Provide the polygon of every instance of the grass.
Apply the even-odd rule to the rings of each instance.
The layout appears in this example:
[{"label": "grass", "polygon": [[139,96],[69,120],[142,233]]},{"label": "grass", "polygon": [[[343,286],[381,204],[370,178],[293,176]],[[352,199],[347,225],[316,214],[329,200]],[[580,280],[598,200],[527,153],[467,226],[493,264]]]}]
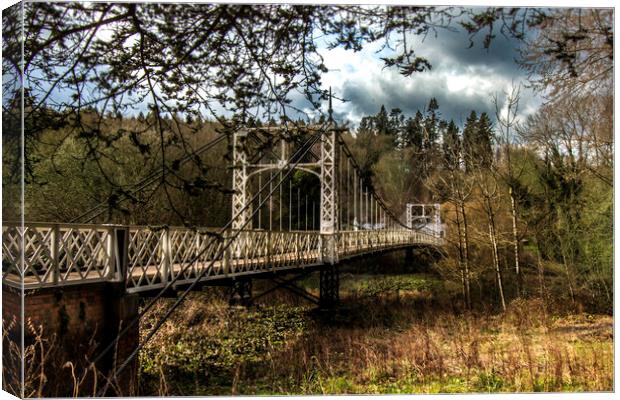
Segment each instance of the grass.
[{"label": "grass", "polygon": [[[609,391],[613,389],[613,351],[612,320],[610,316],[581,314],[546,317],[538,300],[514,301],[504,315],[459,314],[438,304],[437,297],[442,288],[440,282],[430,275],[344,275],[341,283],[342,307],[335,313],[318,312],[288,295],[277,292],[262,304],[249,309],[229,308],[223,297],[214,291],[193,294],[180,312],[173,316],[140,355],[142,395],[175,395],[397,393],[474,393],[561,391]],[[164,310],[167,300],[159,304],[150,316],[151,321]],[[311,288],[311,280],[304,283]]]}]

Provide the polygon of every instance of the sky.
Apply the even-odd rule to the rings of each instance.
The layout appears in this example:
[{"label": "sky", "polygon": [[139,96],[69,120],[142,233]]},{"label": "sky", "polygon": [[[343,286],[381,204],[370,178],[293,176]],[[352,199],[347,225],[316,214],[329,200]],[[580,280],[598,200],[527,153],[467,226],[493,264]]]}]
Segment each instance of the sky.
[{"label": "sky", "polygon": [[[335,97],[342,98],[347,102],[334,101],[334,116],[339,123],[348,122],[354,129],[364,116],[376,114],[383,104],[389,112],[392,108],[400,108],[406,116],[413,116],[417,110],[423,111],[432,97],[437,99],[441,116],[447,120],[453,120],[461,128],[471,111],[487,112],[493,120],[495,113],[494,95],[498,98],[500,108],[505,104],[505,94],[512,86],[525,84],[527,76],[515,60],[518,56],[518,42],[498,34],[488,50],[483,48],[480,37],[475,39],[473,48],[469,48],[469,38],[466,32],[454,22],[451,27],[458,28],[456,32],[440,28],[426,37],[412,36],[407,41],[413,45],[417,55],[427,58],[433,69],[406,77],[401,75],[396,68],[385,68],[381,56],[387,53],[377,53],[383,45],[382,41],[365,44],[360,52],[338,48],[329,50],[326,46],[319,43],[319,50],[329,71],[322,75],[323,89],[331,87]],[[521,93],[520,112],[521,119],[534,112],[542,101],[541,97],[524,88]],[[292,98],[294,107],[307,110],[308,114],[313,115],[308,104],[300,95]],[[59,92],[56,96],[61,100],[68,100],[68,95]],[[214,107],[223,114],[229,114],[220,107]],[[327,111],[326,103],[323,112]]]},{"label": "sky", "polygon": [[[516,61],[519,43],[498,34],[488,50],[483,48],[481,38],[475,38],[473,47],[469,48],[469,37],[463,29],[456,32],[438,29],[437,36],[430,34],[423,40],[419,37],[412,38],[417,55],[428,59],[432,66],[432,70],[414,74],[409,77],[401,76],[396,68],[385,68],[377,51],[381,48],[382,42],[366,44],[360,53],[340,48],[329,50],[325,48],[319,49],[330,72],[323,74],[323,88],[331,88],[335,96],[343,98],[348,102],[333,101],[335,119],[356,126],[363,116],[376,114],[383,104],[387,109],[400,108],[404,114],[413,116],[417,110],[423,111],[432,97],[437,99],[443,119],[452,120],[461,127],[471,111],[486,112],[494,119],[495,112],[494,95],[499,99],[500,108],[505,104],[506,92],[514,86],[527,84],[527,72],[521,69]],[[521,94],[519,118],[524,118],[535,111],[542,101],[542,97],[523,87]]]}]

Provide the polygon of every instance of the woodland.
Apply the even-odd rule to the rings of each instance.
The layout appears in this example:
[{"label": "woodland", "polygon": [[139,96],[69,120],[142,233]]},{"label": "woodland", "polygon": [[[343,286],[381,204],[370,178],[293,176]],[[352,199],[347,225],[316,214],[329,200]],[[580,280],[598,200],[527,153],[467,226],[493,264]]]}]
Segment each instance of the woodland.
[{"label": "woodland", "polygon": [[[382,59],[386,66],[413,80],[433,67],[406,39],[457,27],[468,33],[463,45],[492,46],[498,34],[512,38],[519,47],[518,64],[529,74],[527,85],[545,100],[529,117],[520,120],[523,86],[517,85],[493,98],[494,115],[474,106],[464,122],[447,120],[435,96],[429,92],[425,107],[412,114],[382,105],[343,135],[367,182],[399,216],[408,203],[440,203],[447,241],[440,257],[419,250],[409,265],[398,252],[344,267],[341,285],[342,307],[329,317],[288,293],[275,292],[259,305],[244,309],[229,308],[224,291],[195,292],[139,354],[140,376],[139,395],[175,395],[613,391],[613,188],[614,174],[613,9],[533,9],[432,7],[75,3],[27,3],[23,10],[16,6],[3,10],[2,221],[78,222],[203,227],[222,227],[231,217],[231,133],[242,127],[283,127],[290,130],[325,121],[329,93],[320,83],[326,68],[317,48],[319,35],[327,37],[327,47],[360,50],[365,43],[383,41],[393,54]],[[45,363],[51,362],[35,344],[28,353],[33,365],[27,384],[31,396],[64,394],[62,385],[44,377]],[[314,195],[317,189],[299,170],[292,179],[293,190]],[[163,314],[171,299],[164,299],[147,315],[148,322]],[[291,95],[302,96],[316,113],[309,114],[292,103]],[[316,276],[302,282],[308,291],[319,291]],[[222,140],[202,154],[200,146],[222,136]]]}]

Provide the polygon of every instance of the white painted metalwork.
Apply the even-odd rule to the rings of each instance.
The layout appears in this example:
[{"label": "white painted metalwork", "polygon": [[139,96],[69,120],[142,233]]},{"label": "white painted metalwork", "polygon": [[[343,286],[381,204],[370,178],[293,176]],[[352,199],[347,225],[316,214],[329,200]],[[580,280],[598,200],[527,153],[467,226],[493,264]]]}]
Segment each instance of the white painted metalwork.
[{"label": "white painted metalwork", "polygon": [[[439,236],[443,236],[443,229],[441,221],[441,207],[439,203],[429,204],[418,204],[408,203],[406,206],[406,226],[411,229]],[[422,211],[420,213],[413,212],[414,210]]]},{"label": "white painted metalwork", "polygon": [[[2,231],[2,248],[3,282],[14,285],[22,282],[26,286],[43,287],[114,279],[116,264],[114,225],[49,224],[29,223],[23,227],[19,224],[4,224]],[[24,250],[24,267],[20,269],[22,245]]]},{"label": "white painted metalwork", "polygon": [[[213,262],[211,268],[203,275],[202,280],[210,280],[230,276],[238,276],[322,264],[321,244],[322,234],[315,231],[271,231],[243,230],[235,239],[231,249],[220,259],[213,259],[221,248],[223,241],[213,239],[211,231],[177,227],[155,228],[139,226],[28,223],[23,230],[18,224],[4,224],[2,240],[3,283],[17,287],[22,283],[26,289],[105,281],[117,281],[121,270],[128,292],[139,292],[161,288],[178,275],[177,284],[190,283]],[[333,234],[339,260],[357,255],[418,244],[438,246],[443,245],[443,239],[433,234],[402,229],[343,231]],[[117,262],[120,246],[114,233],[118,230],[126,230],[129,234],[127,240],[127,266],[123,269]],[[24,271],[20,269],[20,252],[22,240],[25,248],[25,260]]]},{"label": "white painted metalwork", "polygon": [[[36,288],[104,281],[124,282],[128,292],[147,291],[164,287],[174,280],[177,285],[192,283],[198,278],[208,280],[324,264],[335,264],[343,259],[372,252],[414,245],[442,246],[444,241],[440,216],[440,205],[407,204],[407,226],[403,226],[389,211],[375,192],[364,186],[359,168],[338,132],[338,128],[331,120],[329,126],[321,132],[321,153],[316,162],[297,162],[292,166],[283,135],[279,139],[280,153],[275,160],[250,163],[247,152],[248,129],[233,134],[233,164],[232,228],[220,236],[209,230],[174,227],[28,223],[23,227],[19,224],[3,224],[2,246],[3,283],[15,287]],[[251,175],[277,169],[281,178],[284,168],[297,168],[320,177],[320,226],[318,231],[291,231],[291,188],[289,184],[289,231],[282,231],[282,214],[279,220],[280,230],[274,232],[270,214],[269,230],[251,229],[252,210],[248,184]],[[347,163],[345,184],[339,167],[345,159]],[[271,179],[268,184],[270,196],[275,190]],[[421,207],[422,214],[413,214],[414,207]],[[349,163],[355,169],[350,177]],[[353,202],[353,216],[348,208]],[[306,229],[308,200],[306,195]],[[298,228],[300,210],[297,203]],[[282,198],[282,177],[279,184]],[[262,197],[262,190],[258,195],[259,203]],[[341,212],[344,220],[338,219]],[[22,247],[24,263],[22,268]]]},{"label": "white painted metalwork", "polygon": [[321,188],[320,211],[321,254],[321,260],[326,263],[335,264],[338,262],[337,239],[335,235],[338,230],[338,181],[337,176],[338,156],[336,134],[336,130],[332,127],[323,136],[321,143]]},{"label": "white painted metalwork", "polygon": [[238,230],[245,228],[243,227],[251,228],[251,220],[249,221],[251,213],[250,206],[246,207],[250,198],[248,191],[248,165],[246,145],[247,131],[243,130],[234,133],[233,138],[233,180],[232,213],[233,217],[232,228]]}]

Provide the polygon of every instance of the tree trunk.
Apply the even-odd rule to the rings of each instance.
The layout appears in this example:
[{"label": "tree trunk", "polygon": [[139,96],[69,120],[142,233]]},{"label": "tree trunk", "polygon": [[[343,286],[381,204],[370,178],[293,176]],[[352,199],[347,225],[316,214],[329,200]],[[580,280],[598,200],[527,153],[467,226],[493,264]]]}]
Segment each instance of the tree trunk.
[{"label": "tree trunk", "polygon": [[463,293],[465,300],[467,309],[471,311],[471,303],[469,281],[468,263],[465,255],[466,249],[466,241],[467,237],[463,230],[464,226],[461,222],[460,213],[460,209],[462,209],[462,201],[458,201],[459,204],[455,204],[456,221],[458,233],[459,265],[461,274],[463,289]]},{"label": "tree trunk", "polygon": [[547,300],[546,289],[544,281],[544,269],[541,258],[540,253],[539,241],[537,239],[536,243],[536,247],[537,265],[539,285],[540,296],[542,303],[545,326],[547,326]]},{"label": "tree trunk", "polygon": [[465,299],[466,299],[465,278],[464,278],[463,255],[463,250],[461,230],[461,226],[459,213],[457,205],[455,201],[455,209],[456,221],[458,236],[458,244],[459,266],[459,270],[461,274],[462,288],[462,292]]},{"label": "tree trunk", "polygon": [[539,290],[541,299],[542,299],[544,304],[546,304],[546,290],[544,282],[544,270],[541,259],[539,245],[538,240],[536,244],[537,265],[539,285]]},{"label": "tree trunk", "polygon": [[570,274],[564,246],[563,242],[560,239],[560,245],[562,258],[568,285],[569,291],[573,305],[574,307],[575,303],[575,296],[572,281]]},{"label": "tree trunk", "polygon": [[514,252],[514,263],[516,276],[517,290],[517,294],[520,298],[521,294],[522,281],[520,272],[520,262],[519,241],[517,225],[517,214],[515,194],[512,188],[513,187],[509,187],[509,191],[511,202],[512,231],[512,235]]},{"label": "tree trunk", "polygon": [[506,306],[504,294],[503,289],[502,278],[500,268],[499,259],[499,255],[497,241],[497,237],[494,218],[494,214],[490,200],[487,196],[486,198],[487,206],[488,224],[489,232],[489,236],[492,247],[493,261],[496,274],[501,305],[503,311],[506,311]]},{"label": "tree trunk", "polygon": [[466,297],[469,310],[472,307],[471,300],[470,279],[469,262],[469,250],[468,231],[467,216],[465,210],[464,203],[461,199],[460,203],[461,213],[463,221],[463,236],[464,270],[466,291],[467,293]]}]

